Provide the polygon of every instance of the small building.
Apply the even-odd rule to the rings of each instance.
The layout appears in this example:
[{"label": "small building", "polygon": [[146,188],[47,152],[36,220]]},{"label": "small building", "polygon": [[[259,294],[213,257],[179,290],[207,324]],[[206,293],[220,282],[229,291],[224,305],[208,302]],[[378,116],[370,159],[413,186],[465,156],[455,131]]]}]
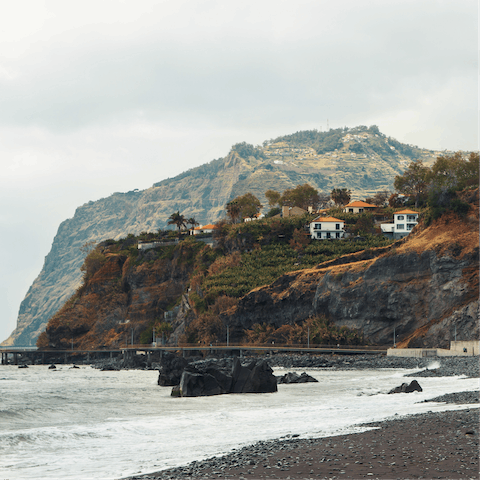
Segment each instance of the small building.
[{"label": "small building", "polygon": [[262,213],[257,213],[253,218],[249,217],[244,217],[243,220],[245,222],[249,222],[253,220],[259,220],[265,218],[265,215]]},{"label": "small building", "polygon": [[403,238],[408,235],[413,228],[417,225],[418,221],[418,217],[419,213],[412,210],[406,209],[394,213],[394,223],[382,223],[381,226],[382,233],[388,238],[399,239]]},{"label": "small building", "polygon": [[340,220],[333,217],[325,217],[319,216],[310,223],[310,235],[312,239],[335,239],[344,238],[345,233],[344,230],[344,226],[345,224],[343,220]]},{"label": "small building", "polygon": [[281,213],[278,214],[273,216],[272,218],[284,218],[304,215],[308,213],[312,213],[313,211],[312,207],[309,207],[308,211],[298,207],[281,206]]},{"label": "small building", "polygon": [[355,201],[350,203],[345,206],[343,211],[346,213],[362,213],[375,210],[378,206],[361,201]]},{"label": "small building", "polygon": [[218,228],[215,225],[211,224],[206,224],[208,225],[199,226],[194,228],[193,231],[193,235],[204,234],[211,234],[215,228]]}]

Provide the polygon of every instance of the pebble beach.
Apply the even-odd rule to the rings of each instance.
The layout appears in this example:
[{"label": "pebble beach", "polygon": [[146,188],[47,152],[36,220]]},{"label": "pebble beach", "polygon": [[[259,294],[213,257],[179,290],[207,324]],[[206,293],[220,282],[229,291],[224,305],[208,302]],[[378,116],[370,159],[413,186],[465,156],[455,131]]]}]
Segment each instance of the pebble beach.
[{"label": "pebble beach", "polygon": [[[129,477],[130,480],[217,479],[357,479],[367,478],[378,479],[479,479],[478,439],[479,429],[479,391],[448,394],[427,401],[464,405],[460,410],[413,415],[361,426],[373,428],[365,432],[331,437],[302,439],[294,436],[266,442],[261,442],[239,449],[220,457],[214,457],[185,466],[144,475]],[[479,376],[479,357],[450,357],[422,359],[375,356],[272,355],[268,360],[272,367],[282,367],[298,371],[302,368],[362,369],[369,368],[418,368],[423,369],[410,376],[454,376],[463,375],[474,378]]]}]

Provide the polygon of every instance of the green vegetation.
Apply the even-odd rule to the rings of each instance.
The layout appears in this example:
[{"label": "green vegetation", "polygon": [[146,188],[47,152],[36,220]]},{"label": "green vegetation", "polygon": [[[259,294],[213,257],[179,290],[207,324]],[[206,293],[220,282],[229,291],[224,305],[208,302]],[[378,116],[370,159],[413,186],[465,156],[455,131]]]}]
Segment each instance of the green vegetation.
[{"label": "green vegetation", "polygon": [[[457,193],[465,189],[478,188],[479,178],[479,153],[472,153],[467,157],[458,152],[451,156],[439,156],[431,168],[424,166],[421,161],[412,162],[404,174],[395,178],[394,186],[398,192],[413,197],[415,201],[415,207],[426,205],[428,209],[425,219],[427,225],[447,211],[452,211],[459,215],[465,215],[469,209],[469,205],[458,197]],[[395,199],[391,198],[391,204]]]},{"label": "green vegetation", "polygon": [[324,317],[313,317],[308,319],[300,324],[284,325],[276,329],[273,325],[264,324],[256,324],[250,329],[245,331],[246,340],[250,343],[259,345],[272,343],[293,345],[310,343],[312,345],[364,345],[365,341],[362,333],[344,326],[338,327]]}]

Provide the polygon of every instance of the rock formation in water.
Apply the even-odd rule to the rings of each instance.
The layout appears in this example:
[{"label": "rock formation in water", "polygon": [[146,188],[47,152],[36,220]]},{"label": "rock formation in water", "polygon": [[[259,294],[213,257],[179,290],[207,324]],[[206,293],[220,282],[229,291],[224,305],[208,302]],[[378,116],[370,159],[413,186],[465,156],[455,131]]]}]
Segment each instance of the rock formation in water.
[{"label": "rock formation in water", "polygon": [[277,391],[277,381],[271,368],[264,359],[253,359],[243,366],[238,358],[234,357],[232,362],[230,358],[223,363],[212,360],[191,363],[185,367],[178,386],[172,389],[172,396],[190,397],[215,395],[233,393],[271,393]]}]

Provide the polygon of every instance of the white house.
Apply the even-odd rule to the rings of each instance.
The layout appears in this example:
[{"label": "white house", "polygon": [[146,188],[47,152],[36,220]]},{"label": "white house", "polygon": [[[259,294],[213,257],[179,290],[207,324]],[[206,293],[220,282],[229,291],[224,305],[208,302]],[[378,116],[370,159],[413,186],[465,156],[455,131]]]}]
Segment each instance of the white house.
[{"label": "white house", "polygon": [[216,226],[212,224],[208,224],[208,225],[199,226],[194,228],[193,231],[193,235],[212,233],[215,228],[217,228]]},{"label": "white house", "polygon": [[312,239],[333,239],[344,238],[344,221],[337,219],[333,217],[323,217],[319,216],[310,223],[310,234]]},{"label": "white house", "polygon": [[413,228],[417,225],[418,221],[418,212],[411,210],[407,209],[394,213],[394,223],[385,223],[381,224],[382,233],[386,236],[390,238],[396,239],[400,239],[408,235]]}]

